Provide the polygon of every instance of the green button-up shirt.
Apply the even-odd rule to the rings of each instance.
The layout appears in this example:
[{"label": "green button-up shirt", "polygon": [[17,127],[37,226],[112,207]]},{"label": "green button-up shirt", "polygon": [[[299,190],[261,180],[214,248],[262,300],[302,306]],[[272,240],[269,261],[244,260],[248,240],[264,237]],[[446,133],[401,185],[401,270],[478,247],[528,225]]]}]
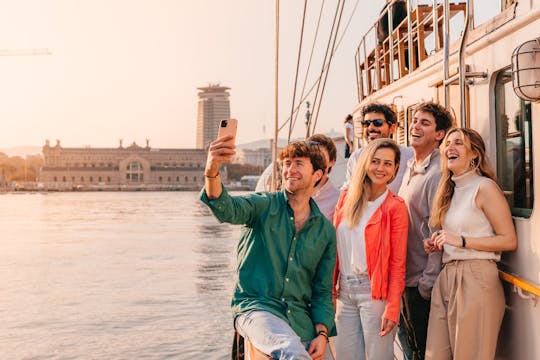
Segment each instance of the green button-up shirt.
[{"label": "green button-up shirt", "polygon": [[262,310],[267,311],[287,321],[303,341],[312,340],[316,335],[314,325],[320,323],[325,325],[329,330],[331,335],[335,335],[334,318],[334,310],[331,299],[333,274],[336,258],[336,243],[334,227],[321,213],[314,201],[310,198],[311,214],[303,228],[296,233],[294,222],[294,214],[285,192],[258,193],[241,196],[230,196],[224,188],[221,195],[218,199],[209,200],[203,188],[200,199],[208,206],[219,221],[235,224],[244,224],[237,249],[238,265],[237,269],[238,277],[235,287],[232,303],[233,316],[252,310]]}]

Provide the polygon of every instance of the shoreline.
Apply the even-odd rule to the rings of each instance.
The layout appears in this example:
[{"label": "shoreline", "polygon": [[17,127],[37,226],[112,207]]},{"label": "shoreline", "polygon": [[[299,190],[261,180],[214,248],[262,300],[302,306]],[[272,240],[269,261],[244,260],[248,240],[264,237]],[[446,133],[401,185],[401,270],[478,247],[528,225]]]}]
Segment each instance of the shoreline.
[{"label": "shoreline", "polygon": [[[40,193],[73,192],[138,192],[143,191],[164,192],[168,191],[172,192],[183,191],[200,191],[203,187],[203,185],[197,186],[174,186],[152,185],[95,185],[97,186],[79,187],[53,187],[23,186],[15,188],[4,188],[0,189],[0,194]],[[225,184],[225,185],[229,191],[254,191],[253,186]]]}]

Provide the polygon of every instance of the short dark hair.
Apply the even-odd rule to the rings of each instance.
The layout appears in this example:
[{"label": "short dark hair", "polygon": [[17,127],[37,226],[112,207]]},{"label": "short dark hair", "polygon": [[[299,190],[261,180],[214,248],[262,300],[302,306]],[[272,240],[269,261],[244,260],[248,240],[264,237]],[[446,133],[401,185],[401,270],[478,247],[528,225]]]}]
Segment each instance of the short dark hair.
[{"label": "short dark hair", "polygon": [[345,123],[349,121],[352,121],[353,120],[353,116],[350,114],[348,114],[345,119],[344,122]]},{"label": "short dark hair", "polygon": [[299,141],[291,143],[282,149],[279,155],[279,160],[282,161],[285,159],[288,159],[300,157],[304,157],[309,158],[313,167],[314,171],[321,170],[325,173],[327,165],[325,159],[320,150],[319,144],[315,142],[303,141]]},{"label": "short dark hair", "polygon": [[366,114],[371,113],[382,113],[384,116],[387,123],[391,124],[395,124],[397,121],[396,115],[393,109],[388,105],[376,102],[372,102],[364,106],[361,111],[362,118],[364,118]]},{"label": "short dark hair", "polygon": [[444,130],[446,135],[447,131],[453,126],[454,120],[452,115],[446,108],[439,104],[432,101],[427,101],[416,105],[414,109],[414,113],[421,111],[423,112],[430,113],[434,117],[436,124],[436,131]]},{"label": "short dark hair", "polygon": [[330,161],[335,161],[337,158],[337,150],[333,140],[329,137],[323,134],[314,134],[306,139],[306,141],[311,141],[319,143],[322,146],[328,151]]}]

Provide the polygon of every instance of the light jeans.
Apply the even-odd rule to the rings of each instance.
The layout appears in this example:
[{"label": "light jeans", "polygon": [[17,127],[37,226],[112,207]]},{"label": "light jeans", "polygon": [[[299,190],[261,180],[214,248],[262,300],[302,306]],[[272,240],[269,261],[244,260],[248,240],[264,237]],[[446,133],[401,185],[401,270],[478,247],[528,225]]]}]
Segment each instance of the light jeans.
[{"label": "light jeans", "polygon": [[[254,310],[237,316],[235,323],[236,331],[242,336],[250,341],[255,348],[266,354],[270,355],[273,359],[286,360],[292,359],[299,360],[312,360],[306,349],[309,348],[309,342],[303,342],[286,321],[266,311],[260,311]],[[331,359],[330,355],[329,346],[327,345],[324,359]]]},{"label": "light jeans", "polygon": [[336,324],[338,336],[336,338],[336,359],[343,360],[373,359],[378,360],[393,359],[393,342],[397,327],[390,333],[382,337],[378,334],[381,330],[382,317],[386,304],[386,300],[372,300],[370,283],[367,275],[347,276],[341,275],[340,280],[340,291],[336,306]]}]

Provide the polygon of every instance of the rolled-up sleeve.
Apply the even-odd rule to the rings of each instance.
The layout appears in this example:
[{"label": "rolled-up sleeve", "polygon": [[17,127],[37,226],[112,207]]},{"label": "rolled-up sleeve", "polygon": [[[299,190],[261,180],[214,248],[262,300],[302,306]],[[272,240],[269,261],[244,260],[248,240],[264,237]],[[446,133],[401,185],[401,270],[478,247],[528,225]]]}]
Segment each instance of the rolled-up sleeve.
[{"label": "rolled-up sleeve", "polygon": [[264,195],[254,194],[247,196],[231,196],[223,186],[221,195],[215,199],[209,199],[204,188],[202,190],[200,196],[200,200],[207,205],[215,217],[221,222],[225,222],[233,224],[250,224],[256,217],[256,212],[265,209],[265,201],[266,197]]},{"label": "rolled-up sleeve", "polygon": [[386,305],[383,317],[391,320],[397,323],[399,318],[401,297],[405,286],[405,277],[407,246],[408,222],[408,213],[405,204],[400,200],[392,209],[390,216],[390,223],[391,231],[390,238],[391,244],[388,270],[389,272],[388,277],[389,285]]}]

